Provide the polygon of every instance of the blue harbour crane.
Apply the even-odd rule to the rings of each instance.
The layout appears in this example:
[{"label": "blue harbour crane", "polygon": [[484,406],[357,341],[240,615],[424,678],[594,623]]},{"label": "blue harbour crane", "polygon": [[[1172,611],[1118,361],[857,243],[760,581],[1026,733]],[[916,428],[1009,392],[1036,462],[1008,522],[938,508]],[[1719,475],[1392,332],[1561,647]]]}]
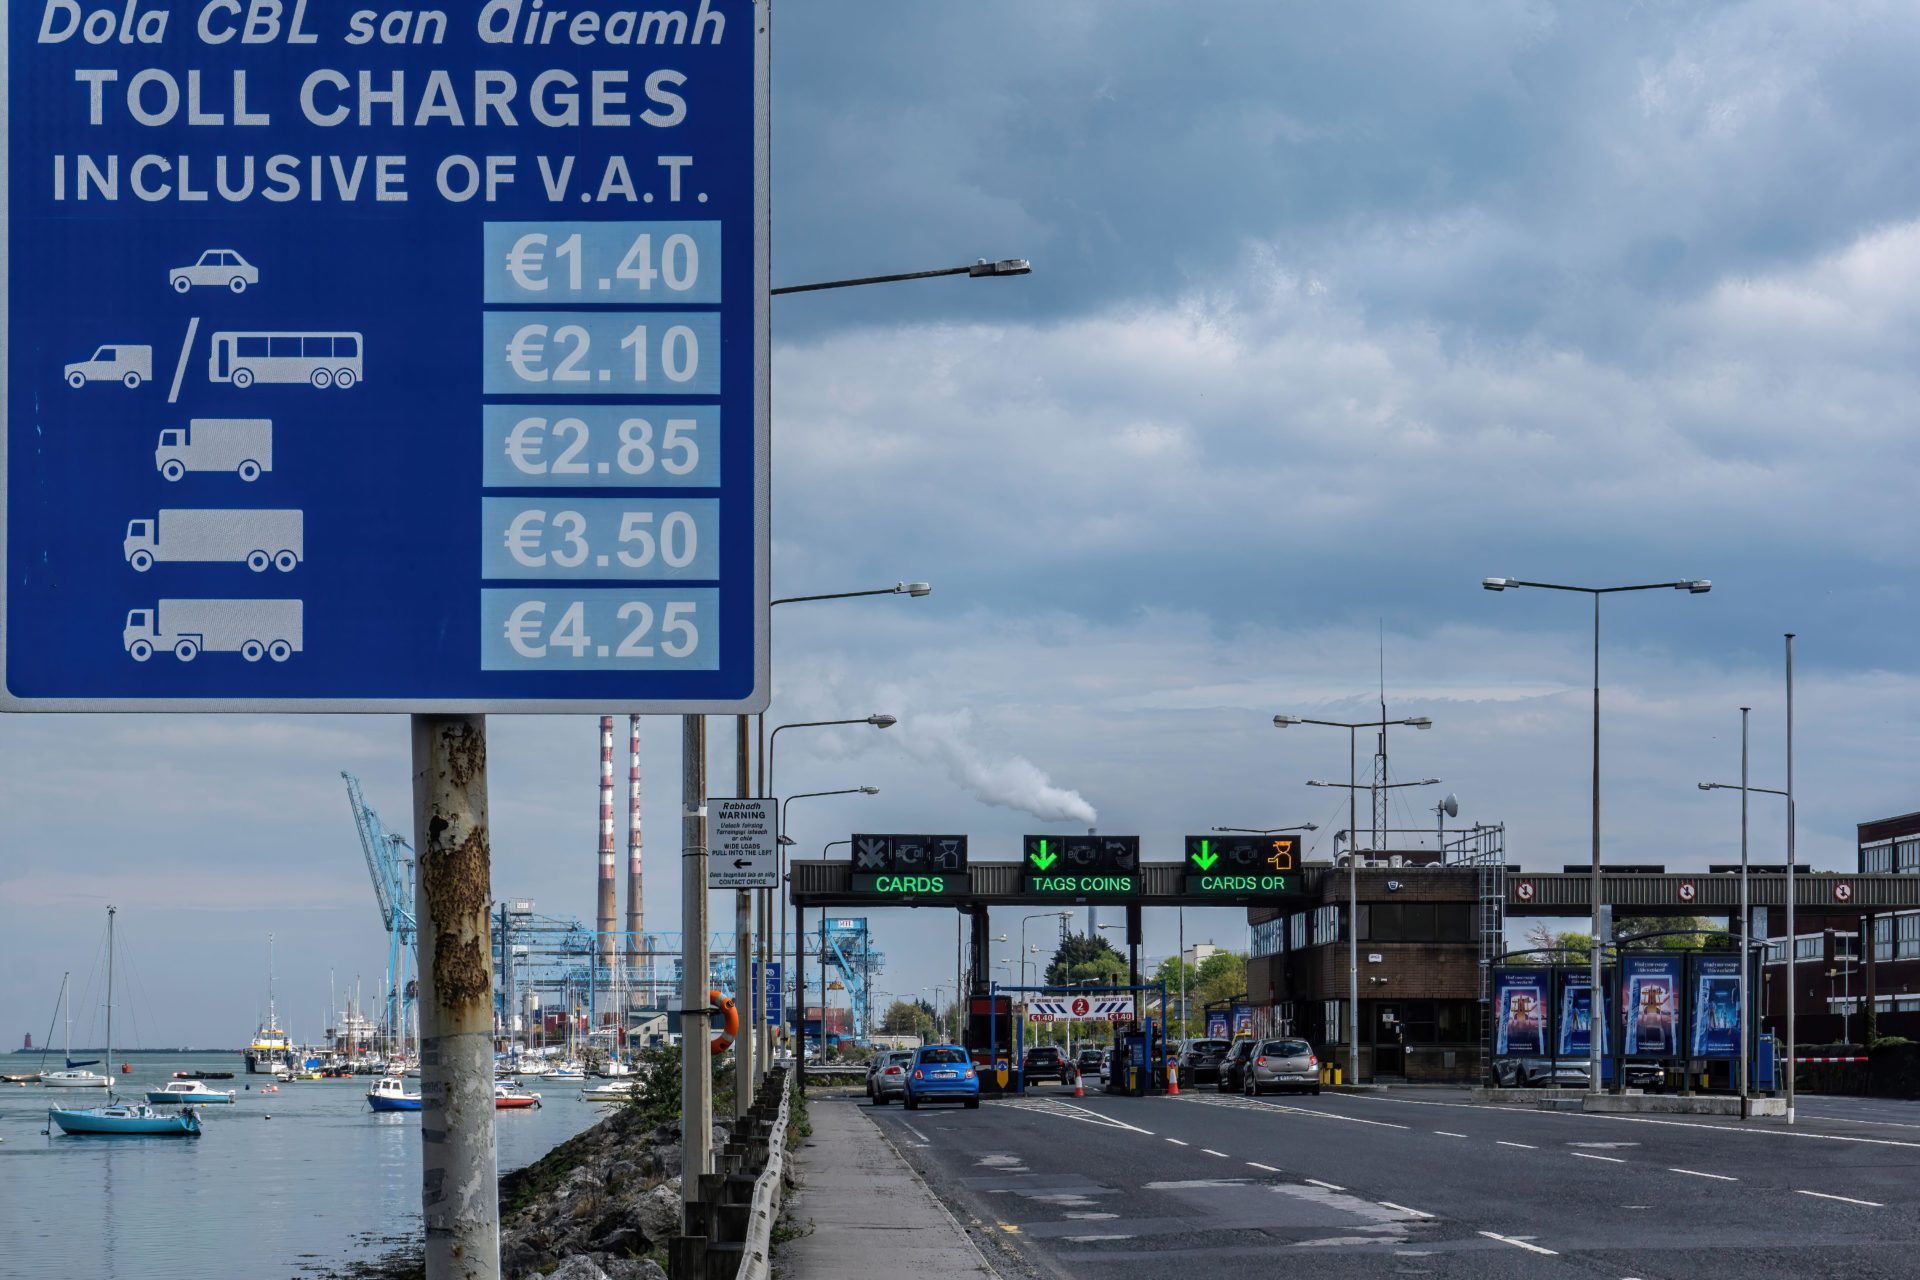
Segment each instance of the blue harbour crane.
[{"label": "blue harbour crane", "polygon": [[[357,778],[343,771],[356,827],[373,884],[383,924],[389,935],[389,955],[386,978],[387,1028],[396,1041],[402,1037],[404,1006],[398,982],[401,950],[412,946],[418,934],[414,906],[414,852],[406,840],[387,830],[376,811],[366,801]],[[411,983],[405,1000],[412,1000]]]}]

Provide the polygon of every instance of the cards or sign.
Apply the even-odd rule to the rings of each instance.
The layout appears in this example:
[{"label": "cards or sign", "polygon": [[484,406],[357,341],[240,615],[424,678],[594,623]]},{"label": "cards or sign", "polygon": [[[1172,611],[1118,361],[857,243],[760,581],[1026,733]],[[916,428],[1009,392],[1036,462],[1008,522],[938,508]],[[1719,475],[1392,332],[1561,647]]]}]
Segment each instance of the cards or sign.
[{"label": "cards or sign", "polygon": [[770,798],[713,798],[709,800],[708,889],[778,888],[777,801]]}]

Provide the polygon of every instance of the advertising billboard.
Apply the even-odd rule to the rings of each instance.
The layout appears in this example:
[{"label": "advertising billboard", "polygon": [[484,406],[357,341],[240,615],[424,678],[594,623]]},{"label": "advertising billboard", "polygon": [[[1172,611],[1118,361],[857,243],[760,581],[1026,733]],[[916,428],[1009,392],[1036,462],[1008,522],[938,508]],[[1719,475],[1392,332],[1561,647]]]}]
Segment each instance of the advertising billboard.
[{"label": "advertising billboard", "polygon": [[1695,958],[1693,999],[1691,1009],[1690,1055],[1697,1058],[1732,1058],[1738,1055],[1740,1040],[1739,964],[1737,957],[1701,955]]},{"label": "advertising billboard", "polygon": [[[1560,971],[1560,993],[1557,1052],[1560,1056],[1585,1057],[1591,1054],[1591,1033],[1595,1003],[1592,996],[1591,978],[1589,970],[1568,968]],[[1600,1034],[1600,1052],[1605,1055],[1609,1047],[1606,1025],[1603,1018]]]},{"label": "advertising billboard", "polygon": [[1681,958],[1677,956],[1645,955],[1626,957],[1623,962],[1622,1008],[1626,1054],[1630,1057],[1659,1058],[1678,1056],[1682,983]]},{"label": "advertising billboard", "polygon": [[1531,968],[1496,968],[1494,975],[1495,1017],[1494,1056],[1547,1056],[1547,1038],[1550,1011],[1547,1002],[1547,970]]},{"label": "advertising billboard", "polygon": [[1212,1039],[1226,1039],[1229,1035],[1229,1018],[1226,1010],[1208,1010],[1206,1017],[1206,1037]]}]

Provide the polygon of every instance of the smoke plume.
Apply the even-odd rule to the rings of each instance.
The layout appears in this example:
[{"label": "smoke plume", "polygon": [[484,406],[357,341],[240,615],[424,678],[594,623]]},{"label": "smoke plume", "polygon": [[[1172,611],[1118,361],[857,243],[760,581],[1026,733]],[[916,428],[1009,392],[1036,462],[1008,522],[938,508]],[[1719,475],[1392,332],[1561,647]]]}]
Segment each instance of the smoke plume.
[{"label": "smoke plume", "polygon": [[895,741],[918,759],[940,764],[954,782],[980,801],[1030,814],[1041,821],[1076,821],[1090,826],[1096,823],[1096,810],[1078,792],[1054,786],[1046,773],[1022,755],[989,760],[971,741],[971,713],[962,711],[946,715],[917,715],[906,718]]}]

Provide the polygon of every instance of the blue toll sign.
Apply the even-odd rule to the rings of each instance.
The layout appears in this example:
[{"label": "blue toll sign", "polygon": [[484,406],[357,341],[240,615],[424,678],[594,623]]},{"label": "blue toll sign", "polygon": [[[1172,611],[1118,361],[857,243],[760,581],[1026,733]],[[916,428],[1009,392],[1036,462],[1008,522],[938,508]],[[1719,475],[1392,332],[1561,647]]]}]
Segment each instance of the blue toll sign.
[{"label": "blue toll sign", "polygon": [[0,709],[751,712],[766,703],[768,566],[766,5],[746,0],[661,0],[602,8],[497,0],[446,9],[377,10],[286,0],[220,0],[176,9],[139,0],[19,0],[8,6],[7,325],[0,600]]}]

